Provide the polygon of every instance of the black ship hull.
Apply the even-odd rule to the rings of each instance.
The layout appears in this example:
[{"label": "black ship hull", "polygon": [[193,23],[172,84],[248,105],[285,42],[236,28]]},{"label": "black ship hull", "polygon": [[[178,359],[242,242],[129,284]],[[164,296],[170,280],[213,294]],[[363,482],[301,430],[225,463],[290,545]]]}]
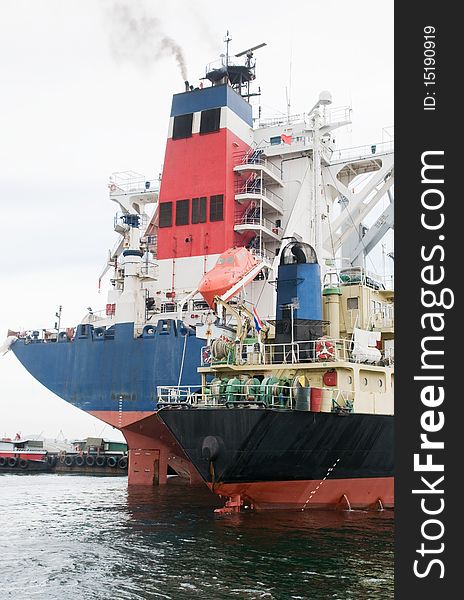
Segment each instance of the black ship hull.
[{"label": "black ship hull", "polygon": [[389,415],[319,413],[252,408],[246,409],[207,408],[187,410],[162,410],[158,413],[209,487],[218,494],[258,508],[282,508],[331,507],[339,504],[359,508],[393,506],[393,417]]}]

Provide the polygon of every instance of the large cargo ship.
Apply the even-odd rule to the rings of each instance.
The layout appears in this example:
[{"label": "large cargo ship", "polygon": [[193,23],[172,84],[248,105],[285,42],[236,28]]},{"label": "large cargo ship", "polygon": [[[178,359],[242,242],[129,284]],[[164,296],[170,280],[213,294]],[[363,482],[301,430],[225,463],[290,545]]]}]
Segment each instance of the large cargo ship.
[{"label": "large cargo ship", "polygon": [[[202,376],[197,371],[215,339],[224,343],[236,337],[239,318],[226,310],[222,319],[213,300],[216,293],[232,307],[239,302],[271,324],[275,319],[277,270],[288,239],[312,243],[323,270],[342,256],[348,266],[363,264],[364,258],[393,224],[393,199],[369,231],[363,226],[366,216],[393,187],[393,157],[391,143],[344,150],[336,149],[333,131],[350,123],[350,108],[333,109],[331,95],[324,91],[308,113],[261,119],[258,92],[253,92],[256,46],[238,54],[240,60],[233,64],[228,50],[218,63],[209,65],[197,88],[186,82],[184,90],[173,95],[162,175],[158,183],[131,172],[115,174],[109,182],[110,199],[116,203],[115,230],[119,236],[101,276],[112,270],[107,305],[101,313],[90,311],[75,328],[60,328],[10,333],[7,345],[34,378],[66,401],[121,430],[129,445],[129,483],[165,483],[168,466],[195,481],[200,475],[174,435],[157,414],[158,388],[202,384]],[[213,288],[207,276],[221,260],[235,268],[232,287]],[[381,303],[368,311],[379,331],[390,331],[389,307]],[[361,311],[352,297],[344,325],[346,336],[352,335]],[[305,325],[304,331],[313,336],[323,332]],[[242,247],[242,258],[226,253]]]}]

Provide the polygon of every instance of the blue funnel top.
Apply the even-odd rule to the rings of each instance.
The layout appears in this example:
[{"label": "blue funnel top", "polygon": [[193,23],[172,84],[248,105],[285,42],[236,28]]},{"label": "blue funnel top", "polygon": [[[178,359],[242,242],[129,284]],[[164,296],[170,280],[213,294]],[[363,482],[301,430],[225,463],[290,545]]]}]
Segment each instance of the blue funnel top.
[{"label": "blue funnel top", "polygon": [[293,318],[316,321],[322,320],[322,303],[320,269],[314,249],[308,244],[301,242],[291,242],[283,249],[278,270],[276,319],[280,321],[293,305]]}]

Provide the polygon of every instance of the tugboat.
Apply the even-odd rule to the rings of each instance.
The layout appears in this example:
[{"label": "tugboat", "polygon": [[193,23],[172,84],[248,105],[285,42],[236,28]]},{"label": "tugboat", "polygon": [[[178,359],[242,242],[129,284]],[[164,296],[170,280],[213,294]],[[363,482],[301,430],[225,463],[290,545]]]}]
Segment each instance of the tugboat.
[{"label": "tugboat", "polygon": [[[258,93],[252,91],[256,67],[254,53],[262,44],[238,53],[239,65],[230,60],[228,36],[226,53],[219,64],[209,65],[197,87],[186,83],[184,91],[173,95],[163,171],[159,182],[133,172],[117,173],[109,181],[109,196],[118,208],[114,223],[118,238],[100,277],[112,270],[106,307],[101,311],[90,310],[76,327],[62,328],[60,320],[50,330],[10,331],[6,345],[37,380],[64,400],[121,430],[129,447],[129,484],[166,483],[168,467],[193,481],[200,480],[197,470],[157,413],[158,387],[202,386],[203,374],[196,370],[211,352],[210,342],[226,351],[247,309],[247,320],[255,320],[254,311],[264,322],[289,322],[275,315],[276,295],[275,283],[283,249],[290,239],[312,243],[323,270],[340,255],[356,268],[393,224],[393,197],[375,228],[365,229],[363,221],[384,195],[391,192],[393,181],[392,144],[379,144],[347,150],[336,149],[333,131],[350,123],[350,108],[333,109],[331,95],[324,91],[308,113],[262,119]],[[221,257],[239,262],[239,270],[228,283],[236,283],[224,294],[218,266],[212,276],[208,274]],[[227,319],[219,319],[211,307],[217,296]],[[364,179],[359,189],[355,182],[361,175]],[[237,304],[243,306],[238,315],[233,313]],[[358,309],[350,308],[350,319]]]},{"label": "tugboat", "polygon": [[43,449],[43,445],[42,441],[22,439],[19,435],[13,440],[4,438],[0,440],[0,473],[5,472],[27,473],[34,472],[46,472],[51,471],[54,465],[47,451]]},{"label": "tugboat", "polygon": [[[393,507],[393,396],[392,331],[382,333],[379,323],[370,323],[369,308],[373,302],[381,304],[383,313],[393,315],[393,292],[362,271],[341,273],[336,282],[332,277],[321,290],[319,265],[313,247],[301,242],[291,242],[283,248],[278,272],[275,335],[263,341],[261,327],[245,319],[242,325],[247,331],[246,338],[229,342],[218,348],[212,342],[210,362],[199,369],[203,380],[201,389],[187,388],[159,389],[159,415],[212,491],[228,500],[220,512],[238,511],[244,506],[258,510],[278,508],[305,510],[315,508],[383,509]],[[356,327],[347,325],[353,299],[358,301]]]}]

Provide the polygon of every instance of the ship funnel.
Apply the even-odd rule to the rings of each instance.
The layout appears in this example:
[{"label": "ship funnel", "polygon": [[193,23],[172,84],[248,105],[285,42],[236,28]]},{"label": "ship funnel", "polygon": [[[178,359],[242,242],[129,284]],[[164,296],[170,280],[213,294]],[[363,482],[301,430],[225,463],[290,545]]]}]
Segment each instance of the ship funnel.
[{"label": "ship funnel", "polygon": [[308,244],[301,242],[290,242],[282,251],[280,263],[278,270],[277,289],[276,324],[276,343],[289,343],[295,341],[308,341],[320,338],[322,334],[322,307],[320,269],[314,249]]},{"label": "ship funnel", "polygon": [[185,83],[185,91],[188,92],[190,88],[190,85],[188,80],[185,80],[184,85]]}]

